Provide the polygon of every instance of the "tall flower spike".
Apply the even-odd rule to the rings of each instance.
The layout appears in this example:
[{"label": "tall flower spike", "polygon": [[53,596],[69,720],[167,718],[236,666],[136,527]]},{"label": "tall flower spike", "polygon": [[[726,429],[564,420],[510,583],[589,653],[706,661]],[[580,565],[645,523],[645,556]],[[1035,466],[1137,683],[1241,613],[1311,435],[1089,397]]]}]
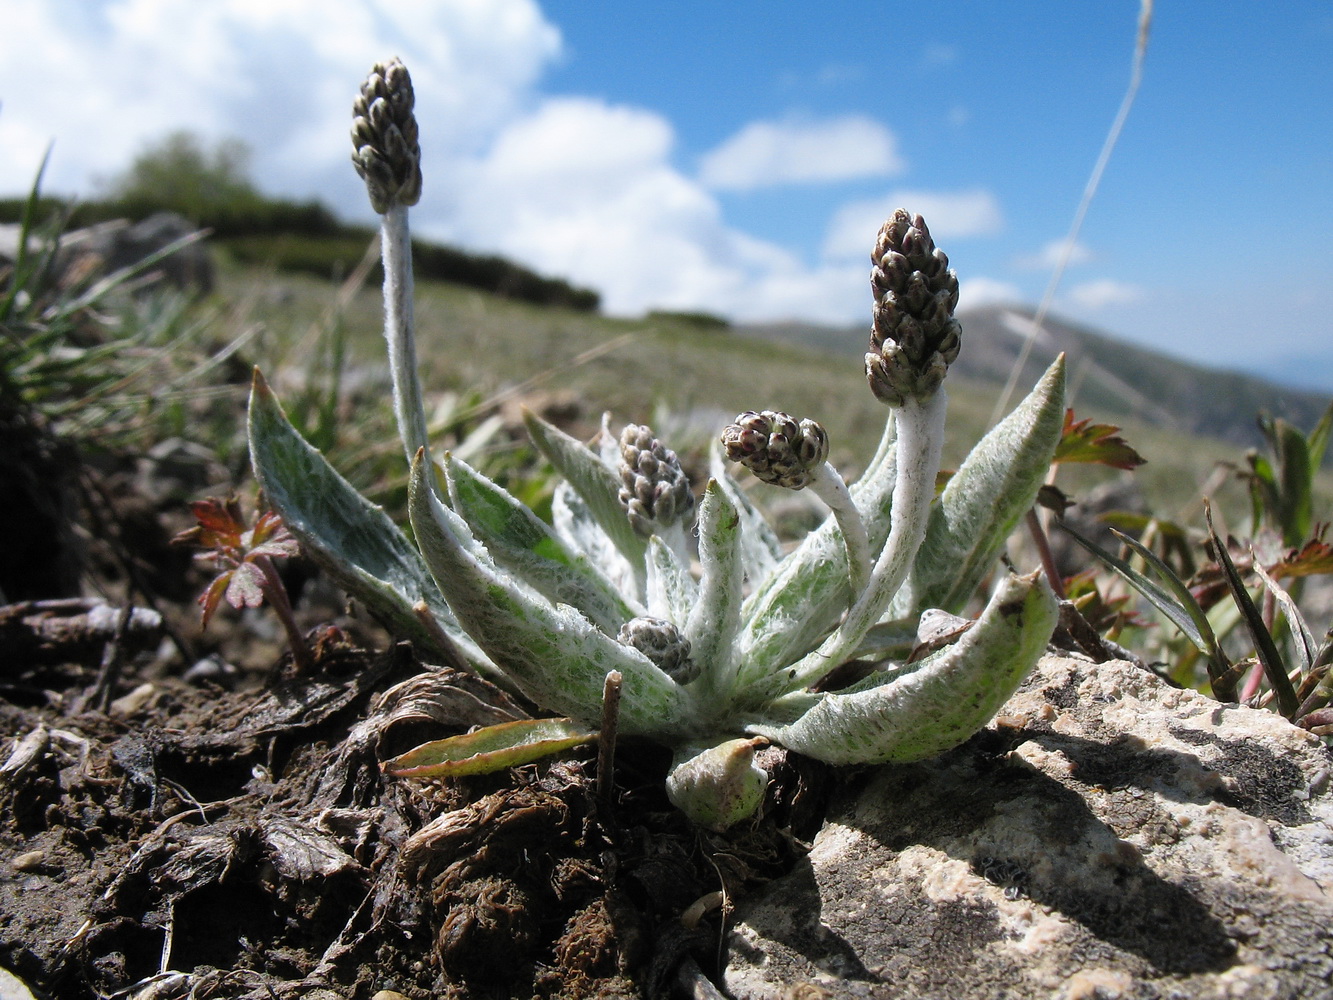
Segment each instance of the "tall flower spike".
[{"label": "tall flower spike", "polygon": [[420,197],[422,182],[418,128],[414,113],[414,94],[409,73],[401,61],[396,58],[385,64],[376,62],[353,104],[354,121],[351,134],[354,148],[352,159],[358,173],[366,183],[372,206],[377,213],[384,214],[395,203],[407,206],[415,205]]},{"label": "tall flower spike", "polygon": [[722,442],[728,458],[745,466],[761,481],[788,489],[799,490],[810,484],[817,470],[826,460],[829,447],[827,433],[819,423],[808,418],[798,422],[786,413],[765,410],[761,412],[749,411],[741,414],[723,430]]},{"label": "tall flower spike", "polygon": [[662,445],[648,426],[631,424],[625,427],[620,437],[621,462],[620,469],[622,485],[618,494],[636,531],[645,536],[651,535],[655,529],[668,527],[688,519],[695,504],[692,490],[675,452]]},{"label": "tall flower spike", "polygon": [[880,400],[897,408],[910,398],[925,400],[935,393],[959,352],[961,328],[953,314],[958,301],[957,274],[948,267],[948,258],[934,243],[921,215],[911,216],[899,208],[880,230],[872,256],[871,282],[875,299],[870,347],[865,359],[867,375],[871,389]]}]

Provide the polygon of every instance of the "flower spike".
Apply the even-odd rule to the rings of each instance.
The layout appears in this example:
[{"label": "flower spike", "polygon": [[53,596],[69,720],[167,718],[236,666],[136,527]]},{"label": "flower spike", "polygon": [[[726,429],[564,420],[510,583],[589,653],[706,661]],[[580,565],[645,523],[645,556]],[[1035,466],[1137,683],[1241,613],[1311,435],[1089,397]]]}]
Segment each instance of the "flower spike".
[{"label": "flower spike", "polygon": [[648,426],[631,424],[624,428],[619,441],[621,458],[620,473],[622,484],[618,495],[636,532],[646,538],[656,530],[687,521],[694,509],[695,501],[689,482],[674,451],[664,447]]},{"label": "flower spike", "polygon": [[926,399],[935,393],[959,353],[961,328],[953,314],[958,302],[958,280],[955,272],[948,268],[948,257],[935,246],[921,215],[911,216],[899,208],[880,230],[872,256],[871,282],[875,300],[870,348],[864,359],[871,389],[881,401],[899,407],[909,398]]},{"label": "flower spike", "polygon": [[353,104],[354,121],[351,135],[354,147],[353,162],[358,173],[366,183],[372,206],[377,213],[385,214],[393,204],[408,206],[416,204],[421,194],[422,182],[418,128],[414,113],[414,94],[409,73],[401,61],[396,58],[386,63],[375,63]]}]

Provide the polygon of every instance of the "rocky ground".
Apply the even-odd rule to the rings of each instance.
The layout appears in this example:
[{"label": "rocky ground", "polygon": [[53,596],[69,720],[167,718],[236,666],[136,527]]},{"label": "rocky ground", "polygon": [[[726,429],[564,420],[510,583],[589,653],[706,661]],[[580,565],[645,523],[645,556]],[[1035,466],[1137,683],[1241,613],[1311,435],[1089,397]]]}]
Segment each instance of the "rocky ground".
[{"label": "rocky ground", "polygon": [[[621,744],[609,792],[596,796],[594,749],[492,776],[439,783],[385,779],[378,762],[419,742],[524,714],[528,707],[478,678],[419,661],[412,650],[344,613],[340,598],[298,565],[287,572],[316,655],[313,669],[296,671],[268,609],[219,614],[201,635],[194,600],[209,578],[165,543],[190,522],[185,505],[137,473],[104,492],[119,528],[134,514],[136,580],[152,579],[152,606],[140,586],[132,615],[116,600],[23,601],[0,608],[0,963],[40,998],[369,997],[383,989],[411,997],[573,997],[666,995],[683,980],[718,974],[722,927],[735,899],[791,867],[819,826],[822,795],[810,791],[812,766],[773,755],[778,776],[764,821],[725,838],[695,831],[666,800],[661,784],[669,761],[652,747]],[[124,592],[125,548],[94,543],[85,562],[109,593]]]}]

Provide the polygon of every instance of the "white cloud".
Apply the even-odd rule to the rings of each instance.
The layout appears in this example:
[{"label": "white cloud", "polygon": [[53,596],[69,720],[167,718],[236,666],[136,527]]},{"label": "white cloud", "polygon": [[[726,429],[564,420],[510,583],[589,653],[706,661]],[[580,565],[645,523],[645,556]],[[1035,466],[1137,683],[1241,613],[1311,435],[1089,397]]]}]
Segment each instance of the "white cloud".
[{"label": "white cloud", "polygon": [[[1022,270],[1031,271],[1052,271],[1059,265],[1068,242],[1065,238],[1048,242],[1037,253],[1017,258],[1014,262],[1014,266]],[[1093,256],[1091,252],[1085,245],[1075,242],[1069,252],[1069,265],[1076,265],[1090,261]]]},{"label": "white cloud", "polygon": [[1140,301],[1144,296],[1143,289],[1135,285],[1110,279],[1100,279],[1072,286],[1062,297],[1065,304],[1085,310],[1096,311],[1111,306],[1130,304]]},{"label": "white cloud", "polygon": [[714,196],[670,165],[674,134],[668,122],[652,112],[586,98],[550,99],[510,125],[491,147],[458,175],[468,197],[457,202],[446,236],[522,259],[542,270],[599,288],[607,311],[626,315],[650,308],[703,308],[744,319],[806,316],[842,320],[850,303],[864,300],[865,268],[808,268],[782,247],[752,238],[726,225]]},{"label": "white cloud", "polygon": [[1001,210],[993,194],[982,189],[955,193],[899,190],[881,198],[850,203],[838,210],[828,228],[823,247],[824,256],[831,260],[866,259],[872,249],[879,229],[898,207],[903,207],[922,215],[936,241],[992,235],[1002,228]]},{"label": "white cloud", "polygon": [[347,130],[354,87],[374,62],[399,54],[414,73],[426,160],[484,141],[507,118],[560,48],[559,34],[532,0],[442,4],[421,0],[405,0],[386,6],[367,0],[261,0],[6,0],[5,31],[0,34],[0,139],[8,154],[0,160],[0,191],[26,190],[48,141],[56,142],[46,186],[51,191],[90,193],[97,182],[124,168],[144,145],[175,129],[189,129],[209,141],[235,135],[254,147],[255,175],[263,188],[276,193],[351,197],[359,181],[346,168],[346,151],[328,137]]},{"label": "white cloud", "polygon": [[1023,292],[1017,285],[985,277],[975,277],[959,281],[959,310],[965,310],[993,304],[1016,304],[1024,301]]},{"label": "white cloud", "polygon": [[[651,111],[580,97],[542,99],[539,78],[560,51],[560,34],[533,0],[400,0],[389,7],[363,0],[5,0],[6,30],[0,34],[0,144],[0,192],[19,193],[28,188],[48,141],[57,140],[45,186],[49,192],[91,194],[144,147],[173,129],[190,129],[207,142],[235,136],[252,145],[254,179],[273,195],[322,198],[338,212],[370,219],[365,193],[349,164],[350,97],[372,63],[398,54],[414,73],[426,185],[412,224],[420,234],[508,255],[531,266],[600,290],[607,311],[629,315],[652,307],[706,309],[740,319],[809,318],[833,323],[864,319],[869,307],[866,254],[886,211],[876,205],[856,251],[812,265],[781,245],[752,237],[727,223],[713,190],[672,165],[675,137],[671,123]],[[712,156],[708,174],[720,185],[812,181],[891,173],[902,168],[893,134],[867,118],[752,125]],[[946,237],[998,228],[999,210],[986,192],[899,195]]]},{"label": "white cloud", "polygon": [[713,189],[746,191],[788,184],[828,182],[896,174],[904,168],[894,135],[880,123],[858,115],[817,121],[753,122],[703,157],[700,168],[701,181]]}]

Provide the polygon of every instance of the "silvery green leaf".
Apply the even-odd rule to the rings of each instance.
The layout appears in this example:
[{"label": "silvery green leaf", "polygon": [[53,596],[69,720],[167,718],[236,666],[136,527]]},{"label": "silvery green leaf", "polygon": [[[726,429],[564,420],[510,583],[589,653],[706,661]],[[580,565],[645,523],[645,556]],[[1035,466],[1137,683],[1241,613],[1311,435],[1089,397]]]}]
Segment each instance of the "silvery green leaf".
[{"label": "silvery green leaf", "polygon": [[613,469],[619,469],[621,457],[618,435],[611,429],[611,411],[603,411],[600,431],[594,440],[598,454],[607,467]]},{"label": "silvery green leaf", "polygon": [[754,752],[766,741],[752,738],[731,740],[703,750],[689,749],[678,753],[667,777],[668,798],[693,821],[709,829],[720,832],[755,813],[763,802],[769,775],[754,762]]},{"label": "silvery green leaf", "polygon": [[685,630],[695,662],[704,665],[704,671],[698,682],[701,696],[726,695],[731,691],[735,675],[737,649],[735,640],[740,627],[743,579],[740,549],[740,515],[718,482],[710,480],[704,492],[699,515],[699,554],[702,570],[698,599],[690,613]]},{"label": "silvery green leaf", "polygon": [[687,565],[683,564],[674,549],[656,535],[649,539],[646,564],[648,614],[670,621],[682,628],[699,600],[699,588]]},{"label": "silvery green leaf", "polygon": [[605,675],[616,669],[623,677],[619,727],[623,733],[673,740],[681,733],[682,695],[680,687],[641,653],[607,636],[572,607],[552,604],[499,570],[473,538],[464,520],[441,503],[430,486],[430,472],[421,457],[414,463],[409,489],[409,513],[425,561],[461,624],[511,680],[531,699],[545,708],[584,722],[599,720]]},{"label": "silvery green leaf", "polygon": [[524,420],[534,444],[564,477],[585,502],[589,511],[624,556],[635,566],[642,566],[647,541],[636,533],[619,498],[620,480],[615,470],[586,446],[529,411],[525,411]]},{"label": "silvery green leaf", "polygon": [[412,641],[426,657],[451,662],[454,657],[414,612],[414,606],[423,601],[457,651],[476,671],[495,678],[497,670],[461,628],[440,593],[416,549],[378,506],[363,498],[290,424],[271,390],[256,369],[249,407],[248,432],[253,469],[266,497],[307,553],[394,634]]},{"label": "silvery green leaf", "polygon": [[[851,596],[845,542],[832,514],[777,565],[768,578],[746,600],[742,613],[744,624],[740,639],[742,667],[737,683],[745,687],[762,681],[815,648],[837,623],[850,602]],[[891,502],[896,475],[895,447],[890,440],[852,491],[866,527],[872,559],[881,551],[889,534]]]},{"label": "silvery green leaf", "polygon": [[496,562],[553,602],[572,605],[605,632],[613,636],[624,622],[643,613],[643,609],[629,605],[612,584],[586,556],[570,550],[551,528],[505,490],[468,465],[450,456],[445,456],[445,475],[453,508],[467,521],[471,530]]},{"label": "silvery green leaf", "polygon": [[555,486],[552,501],[552,527],[570,548],[582,553],[610,579],[621,593],[633,593],[635,576],[633,569],[592,515],[587,504],[563,478]]},{"label": "silvery green leaf", "polygon": [[1064,416],[1065,361],[1062,354],[1048,369],[1029,396],[978,443],[949,482],[931,514],[925,538],[914,560],[912,571],[891,606],[890,616],[904,619],[931,607],[960,613],[984,577],[991,571],[1010,534],[1034,503],[1060,439]]},{"label": "silvery green leaf", "polygon": [[1055,596],[1039,574],[1005,578],[976,624],[951,645],[914,664],[883,674],[875,674],[849,689],[825,694],[796,693],[770,706],[774,721],[756,720],[745,729],[811,757],[834,764],[919,760],[937,754],[961,743],[985,725],[1013,693],[1044,651],[1058,617]]},{"label": "silvery green leaf", "polygon": [[728,470],[719,439],[713,438],[709,451],[710,475],[720,486],[740,514],[742,530],[742,559],[746,579],[755,584],[767,577],[782,557],[782,547],[777,535],[760,511],[751,503],[741,487]]}]

